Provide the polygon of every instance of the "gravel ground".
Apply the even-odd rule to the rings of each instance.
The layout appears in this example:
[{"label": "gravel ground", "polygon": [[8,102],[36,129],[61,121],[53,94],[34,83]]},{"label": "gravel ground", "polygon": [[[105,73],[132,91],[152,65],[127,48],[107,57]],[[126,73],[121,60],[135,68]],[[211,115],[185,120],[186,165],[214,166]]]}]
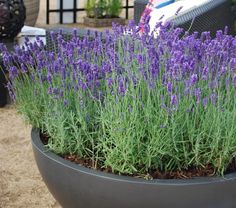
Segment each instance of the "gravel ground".
[{"label": "gravel ground", "polygon": [[0,208],[61,208],[54,199],[47,189],[39,173],[34,160],[30,140],[30,135],[31,127],[26,125],[20,115],[18,115],[13,105],[9,105],[4,108],[0,108]]}]

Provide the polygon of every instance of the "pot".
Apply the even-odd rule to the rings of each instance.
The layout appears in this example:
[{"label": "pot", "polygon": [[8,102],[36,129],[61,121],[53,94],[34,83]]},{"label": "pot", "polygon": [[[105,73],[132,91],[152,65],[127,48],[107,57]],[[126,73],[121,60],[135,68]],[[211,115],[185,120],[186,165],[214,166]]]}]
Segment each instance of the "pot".
[{"label": "pot", "polygon": [[148,181],[147,180],[124,176],[115,175],[86,168],[66,160],[47,150],[41,141],[40,137],[39,130],[33,128],[32,133],[32,142],[34,154],[41,175],[48,188],[57,201],[65,208],[152,208],[191,208],[236,208],[236,173],[229,174],[222,177],[209,177],[181,180],[161,180],[157,179]]}]

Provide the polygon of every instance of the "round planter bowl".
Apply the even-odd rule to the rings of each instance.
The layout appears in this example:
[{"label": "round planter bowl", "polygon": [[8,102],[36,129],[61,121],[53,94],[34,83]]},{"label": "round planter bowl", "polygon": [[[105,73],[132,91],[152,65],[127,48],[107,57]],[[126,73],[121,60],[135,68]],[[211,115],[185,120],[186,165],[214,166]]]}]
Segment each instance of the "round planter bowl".
[{"label": "round planter bowl", "polygon": [[65,208],[152,208],[229,208],[236,208],[236,173],[225,175],[225,177],[201,178],[182,180],[155,180],[147,181],[143,179],[115,175],[101,172],[83,167],[65,160],[49,151],[45,148],[40,139],[38,130],[32,129],[32,139],[33,149],[38,168],[48,188],[57,201]]}]

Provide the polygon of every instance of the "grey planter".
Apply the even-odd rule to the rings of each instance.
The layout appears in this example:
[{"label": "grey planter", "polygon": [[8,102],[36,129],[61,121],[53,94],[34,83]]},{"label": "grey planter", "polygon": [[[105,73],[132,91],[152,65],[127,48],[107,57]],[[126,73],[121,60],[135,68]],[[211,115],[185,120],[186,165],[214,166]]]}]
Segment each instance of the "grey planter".
[{"label": "grey planter", "polygon": [[147,181],[143,179],[121,176],[95,171],[67,161],[60,157],[45,149],[40,139],[38,130],[32,129],[32,141],[35,158],[40,172],[48,188],[58,202],[65,208],[173,208],[236,208],[236,173],[225,175],[225,177],[203,178],[184,180],[157,180]]}]

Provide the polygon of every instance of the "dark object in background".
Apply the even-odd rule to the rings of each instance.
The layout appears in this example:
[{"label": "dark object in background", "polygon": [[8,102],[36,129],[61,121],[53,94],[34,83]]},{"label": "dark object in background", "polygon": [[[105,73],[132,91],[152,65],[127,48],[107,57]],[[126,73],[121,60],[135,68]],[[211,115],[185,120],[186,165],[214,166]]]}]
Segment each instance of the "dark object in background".
[{"label": "dark object in background", "polygon": [[14,39],[21,30],[24,25],[24,23],[26,16],[26,11],[23,0],[0,0],[0,43],[2,39]]},{"label": "dark object in background", "polygon": [[5,75],[2,69],[1,71],[2,66],[3,67],[2,59],[0,57],[0,107],[4,107],[7,103],[7,99],[8,95],[6,86],[7,82],[6,77],[5,79]]},{"label": "dark object in background", "polygon": [[[24,22],[26,18],[26,11],[23,0],[0,0],[0,43],[5,43],[9,51],[10,49],[11,51],[14,45],[14,39],[18,34],[21,30],[24,25]],[[7,81],[5,77],[4,71],[4,67],[2,62],[1,51],[0,52],[0,107],[4,107],[7,103],[8,94],[7,91],[6,87]]]}]

